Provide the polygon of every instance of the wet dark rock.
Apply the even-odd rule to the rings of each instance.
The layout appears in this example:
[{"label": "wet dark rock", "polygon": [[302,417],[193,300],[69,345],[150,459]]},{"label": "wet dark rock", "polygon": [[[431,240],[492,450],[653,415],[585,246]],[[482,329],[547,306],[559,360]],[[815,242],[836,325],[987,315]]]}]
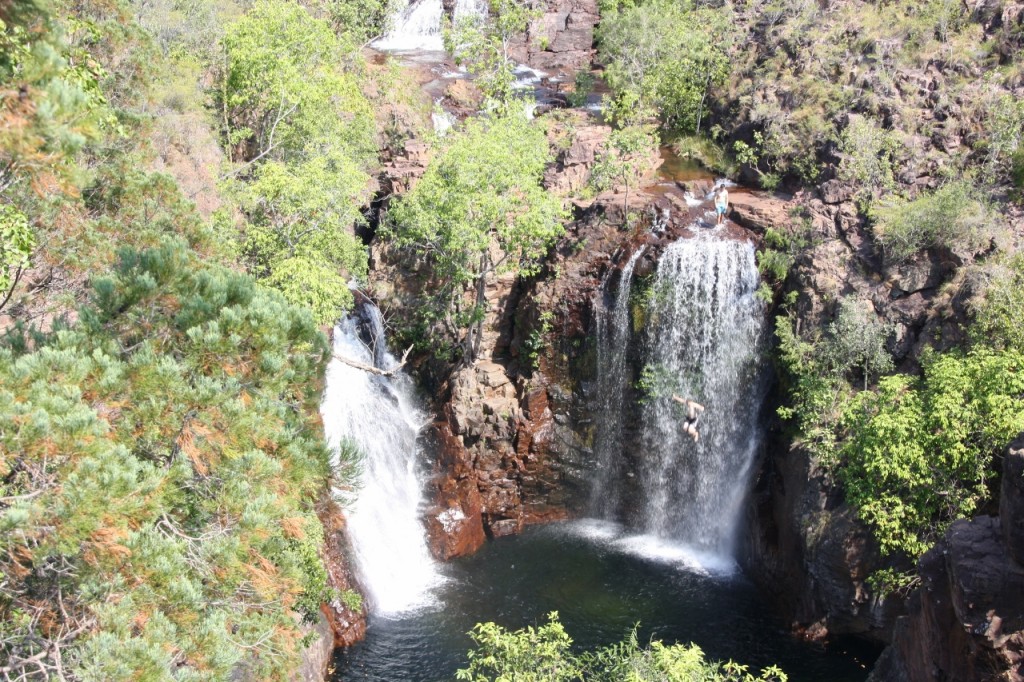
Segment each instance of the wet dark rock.
[{"label": "wet dark rock", "polygon": [[1003,472],[999,514],[1002,524],[1003,537],[1008,551],[1017,563],[1024,564],[1024,434],[1020,434],[1008,447],[1003,459]]}]

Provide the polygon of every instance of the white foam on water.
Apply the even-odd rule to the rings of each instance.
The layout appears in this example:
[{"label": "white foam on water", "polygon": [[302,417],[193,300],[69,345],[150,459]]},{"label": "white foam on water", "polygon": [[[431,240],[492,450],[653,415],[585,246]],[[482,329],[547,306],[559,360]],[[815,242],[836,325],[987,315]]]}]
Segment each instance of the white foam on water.
[{"label": "white foam on water", "polygon": [[621,524],[601,519],[587,518],[565,524],[565,531],[570,535],[582,538],[606,549],[656,563],[672,566],[686,572],[715,577],[728,577],[739,573],[739,567],[731,557],[696,548],[686,544],[649,534],[631,532]]}]

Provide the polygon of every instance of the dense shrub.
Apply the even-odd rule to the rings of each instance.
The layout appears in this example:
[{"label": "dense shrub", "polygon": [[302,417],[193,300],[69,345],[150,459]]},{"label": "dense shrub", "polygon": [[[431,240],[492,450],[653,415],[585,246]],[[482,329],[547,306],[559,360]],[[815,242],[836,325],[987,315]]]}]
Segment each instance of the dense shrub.
[{"label": "dense shrub", "polygon": [[313,616],[326,588],[324,570],[316,555],[319,524],[311,504],[327,488],[328,455],[317,420],[320,378],[328,353],[326,341],[307,314],[242,275],[200,264],[179,245],[168,243],[158,249],[125,252],[111,277],[96,279],[91,303],[81,310],[78,324],[46,334],[10,336],[0,351],[0,563],[5,579],[0,586],[0,657],[15,674],[28,670],[62,671],[83,680],[227,679],[240,665],[258,678],[280,678],[293,669],[303,645],[295,611]]},{"label": "dense shrub", "polygon": [[[439,342],[461,343],[463,355],[472,358],[479,343],[485,303],[484,290],[486,278],[502,272],[533,273],[552,242],[563,233],[564,210],[560,199],[542,188],[541,179],[552,156],[542,129],[518,115],[469,120],[463,129],[448,136],[442,149],[431,161],[422,179],[393,205],[383,232],[386,239],[427,262],[430,280],[423,293],[430,296],[418,312],[424,326],[440,321],[428,346],[437,351]],[[464,294],[472,287],[472,299],[467,301]]]},{"label": "dense shrub", "polygon": [[219,90],[225,122],[224,136],[230,153],[245,163],[236,170],[247,172],[238,194],[249,220],[244,247],[251,272],[281,290],[289,301],[313,310],[317,323],[331,324],[353,303],[344,281],[366,275],[367,253],[354,234],[354,226],[364,220],[360,209],[369,202],[370,177],[367,171],[376,154],[375,124],[370,104],[360,90],[357,77],[345,69],[348,47],[339,39],[326,20],[314,18],[305,7],[289,0],[260,0],[238,21],[227,27],[224,43],[226,65]]},{"label": "dense shrub", "polygon": [[706,112],[709,89],[721,83],[729,71],[726,55],[729,17],[724,7],[709,8],[688,2],[653,1],[602,15],[598,38],[600,60],[607,65],[605,79],[619,98],[627,93],[637,95],[642,104],[655,107],[668,127],[686,131],[699,130],[701,121]]},{"label": "dense shrub", "polygon": [[479,624],[469,633],[477,647],[469,653],[469,666],[457,672],[456,679],[474,682],[495,682],[505,680],[520,682],[570,682],[586,680],[590,682],[693,682],[784,682],[789,678],[774,665],[757,675],[750,673],[747,666],[732,662],[720,663],[707,661],[699,647],[693,644],[666,645],[659,641],[653,641],[648,648],[640,648],[635,631],[621,642],[594,651],[577,654],[571,650],[572,640],[559,621],[557,613],[551,613],[547,624],[510,631],[492,622]]},{"label": "dense shrub", "polygon": [[957,353],[934,354],[924,359],[924,375],[920,380],[900,374],[883,378],[876,391],[859,392],[844,408],[841,427],[845,437],[839,455],[839,472],[848,498],[874,532],[884,552],[901,552],[915,558],[928,549],[954,519],[971,516],[990,495],[988,486],[994,474],[992,460],[1024,427],[1024,355],[1017,351],[993,351],[979,347],[964,355]]},{"label": "dense shrub", "polygon": [[965,179],[948,182],[935,191],[926,193],[912,200],[895,197],[877,202],[872,209],[874,236],[889,261],[896,262],[904,261],[923,249],[938,246],[954,251],[967,251],[973,253],[988,245],[996,232],[995,217],[981,198],[978,188]]}]

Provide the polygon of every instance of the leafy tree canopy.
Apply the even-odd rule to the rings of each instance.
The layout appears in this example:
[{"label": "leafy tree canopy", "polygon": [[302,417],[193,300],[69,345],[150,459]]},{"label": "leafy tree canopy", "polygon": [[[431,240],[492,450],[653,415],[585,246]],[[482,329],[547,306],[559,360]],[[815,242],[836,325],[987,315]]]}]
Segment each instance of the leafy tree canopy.
[{"label": "leafy tree canopy", "polygon": [[558,619],[558,614],[553,612],[545,625],[510,631],[492,622],[479,624],[469,633],[476,646],[469,654],[469,666],[457,672],[456,679],[473,682],[570,682],[587,680],[594,682],[756,682],[785,682],[789,677],[776,666],[770,666],[757,675],[750,672],[747,666],[730,661],[725,663],[707,661],[701,649],[693,644],[666,645],[659,641],[653,641],[648,648],[640,648],[635,631],[621,642],[593,651],[576,654],[571,650],[572,640]]},{"label": "leafy tree canopy", "polygon": [[632,92],[644,105],[657,108],[667,127],[687,131],[699,130],[710,88],[723,82],[728,73],[727,54],[730,16],[724,7],[700,7],[689,1],[653,0],[643,4],[617,9],[603,16],[597,36],[601,61],[607,65],[605,78],[617,97]]},{"label": "leafy tree canopy", "polygon": [[[560,200],[541,187],[542,174],[551,157],[544,131],[521,116],[512,115],[469,120],[461,131],[449,136],[422,178],[408,194],[398,199],[389,213],[385,235],[394,245],[411,250],[429,262],[432,277],[436,280],[434,313],[444,320],[448,331],[457,336],[466,324],[479,324],[483,310],[484,279],[493,273],[512,272],[522,274],[535,273],[541,257],[563,230],[564,209]],[[479,331],[471,330],[464,343],[466,354],[472,357]],[[475,285],[476,293],[471,304],[463,303],[463,292],[468,285]]]}]

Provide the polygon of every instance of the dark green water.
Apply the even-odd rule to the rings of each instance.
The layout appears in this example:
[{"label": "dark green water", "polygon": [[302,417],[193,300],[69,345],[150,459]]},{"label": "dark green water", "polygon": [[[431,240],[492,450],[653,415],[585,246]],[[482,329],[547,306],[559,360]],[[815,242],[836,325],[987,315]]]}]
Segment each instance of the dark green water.
[{"label": "dark green water", "polygon": [[698,562],[680,549],[641,539],[615,539],[616,529],[606,524],[579,522],[530,529],[521,536],[491,541],[476,555],[451,562],[443,568],[449,580],[433,594],[434,604],[392,618],[371,617],[366,641],[337,656],[334,681],[438,682],[452,680],[472,643],[465,633],[477,622],[494,621],[511,629],[544,622],[547,612],[556,611],[579,647],[591,648],[620,640],[639,621],[641,642],[653,638],[669,642],[696,642],[711,659],[732,659],[755,666],[778,663],[794,682],[863,682],[879,651],[850,641],[826,648],[793,640],[747,580],[717,563],[718,574],[693,568]]}]

